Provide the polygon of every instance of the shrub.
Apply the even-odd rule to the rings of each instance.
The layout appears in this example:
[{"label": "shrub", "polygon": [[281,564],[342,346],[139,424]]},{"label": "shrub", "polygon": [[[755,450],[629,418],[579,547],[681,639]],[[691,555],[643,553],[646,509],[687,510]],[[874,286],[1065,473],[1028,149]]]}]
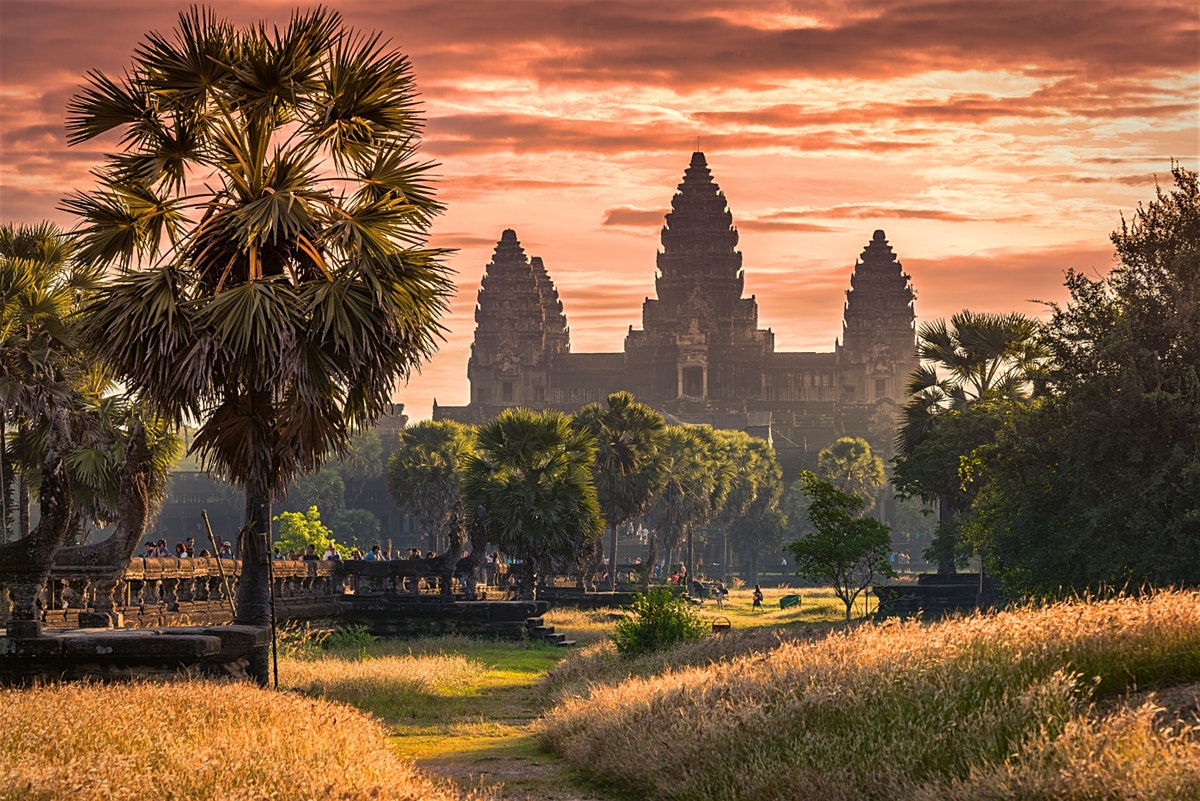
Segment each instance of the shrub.
[{"label": "shrub", "polygon": [[375,643],[378,638],[370,634],[367,626],[356,624],[337,627],[323,642],[323,647],[332,650],[361,650]]},{"label": "shrub", "polygon": [[651,652],[679,642],[701,639],[704,635],[707,625],[695,615],[685,598],[675,595],[667,588],[652,588],[645,594],[635,593],[631,608],[632,616],[623,619],[616,624],[612,637],[619,653],[631,657]]}]

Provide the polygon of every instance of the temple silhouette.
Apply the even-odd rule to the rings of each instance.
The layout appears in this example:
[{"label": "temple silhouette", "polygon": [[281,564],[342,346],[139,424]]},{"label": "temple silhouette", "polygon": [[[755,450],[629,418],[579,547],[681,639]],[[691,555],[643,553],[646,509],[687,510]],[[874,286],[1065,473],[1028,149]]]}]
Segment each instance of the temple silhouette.
[{"label": "temple silhouette", "polygon": [[759,328],[757,299],[743,296],[744,276],[737,229],[723,193],[713,179],[703,153],[694,152],[666,216],[657,260],[656,297],[643,301],[641,330],[630,326],[621,353],[573,353],[562,302],[541,258],[527,256],[513,230],[504,230],[483,276],[475,312],[476,330],[468,367],[471,400],[468,406],[434,406],[433,418],[480,424],[510,406],[571,411],[623,389],[662,412],[670,421],[744,430],[774,443],[788,477],[815,463],[816,454],[840,436],[864,436],[885,459],[891,454],[895,419],[902,405],[907,377],[916,365],[914,291],[882,230],[876,230],[853,267],[845,302],[842,335],[831,352],[776,352],[773,331]]}]

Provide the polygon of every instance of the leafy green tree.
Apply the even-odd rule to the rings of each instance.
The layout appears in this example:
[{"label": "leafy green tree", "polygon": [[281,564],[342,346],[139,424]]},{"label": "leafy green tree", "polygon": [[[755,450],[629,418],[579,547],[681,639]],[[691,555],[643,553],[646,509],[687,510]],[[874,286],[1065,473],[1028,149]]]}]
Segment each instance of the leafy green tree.
[{"label": "leafy green tree", "polygon": [[462,536],[461,531],[454,531],[456,519],[459,526],[465,521],[462,482],[468,459],[475,452],[474,433],[470,427],[456,422],[425,420],[405,428],[400,437],[399,446],[389,459],[387,473],[389,490],[397,505],[411,514],[429,537],[429,549],[440,552],[443,546]]},{"label": "leafy green tree", "polygon": [[534,412],[523,408],[510,408],[476,430],[476,453],[467,458],[462,493],[472,509],[481,506],[487,511],[486,524],[489,540],[505,552],[521,560],[535,595],[539,571],[556,559],[573,563],[584,550],[593,549],[604,528],[591,469],[596,449],[595,439],[587,432],[573,429],[567,416],[557,411]]},{"label": "leafy green tree", "polygon": [[378,517],[368,510],[359,508],[341,510],[331,517],[331,528],[340,541],[360,548],[365,552],[376,542],[378,542],[381,529],[381,523]]},{"label": "leafy green tree", "polygon": [[322,556],[327,550],[332,545],[343,558],[349,556],[350,549],[334,540],[333,531],[322,522],[318,508],[313,506],[303,513],[297,512],[283,512],[273,518],[278,524],[278,532],[273,545],[285,554],[294,551],[301,554],[311,544],[318,556]]},{"label": "leafy green tree", "polygon": [[343,479],[336,463],[329,462],[325,464],[320,470],[302,475],[289,487],[286,499],[286,509],[290,511],[304,510],[312,506],[327,510],[331,515],[341,511],[345,504],[346,483]]},{"label": "leafy green tree", "polygon": [[817,466],[817,475],[844,493],[860,498],[863,502],[863,514],[869,513],[875,506],[877,492],[886,482],[883,460],[873,453],[869,443],[864,439],[856,437],[841,437],[818,453]]},{"label": "leafy green tree", "polygon": [[[173,36],[150,32],[134,52],[132,66],[117,80],[94,70],[68,107],[68,142],[76,145],[115,131],[119,147],[96,171],[99,187],[67,197],[63,208],[79,216],[76,238],[81,263],[119,268],[88,311],[87,338],[123,382],[171,422],[199,421],[193,448],[208,467],[245,489],[247,525],[240,540],[239,622],[264,625],[269,621],[267,546],[273,498],[296,476],[319,467],[329,454],[344,450],[351,429],[365,426],[389,406],[393,387],[434,351],[452,284],[435,251],[423,247],[432,217],[440,211],[427,181],[429,165],[416,160],[421,124],[410,63],[377,35],[354,32],[331,8],[297,11],[282,28],[259,24],[240,29],[201,8],[183,12]],[[262,683],[268,678],[266,649],[255,652],[251,672]]]},{"label": "leafy green tree", "polygon": [[982,483],[970,528],[988,550],[988,563],[1011,593],[1049,594],[1112,587],[1200,583],[1200,357],[1200,198],[1196,172],[1174,167],[1174,190],[1161,190],[1112,236],[1118,264],[1106,278],[1094,280],[1072,270],[1065,281],[1071,297],[1067,306],[1055,306],[1043,338],[1053,356],[1047,374],[1047,392],[1037,405],[1006,414],[996,445],[976,452],[968,467]]},{"label": "leafy green tree", "polygon": [[378,432],[372,429],[355,434],[352,438],[347,453],[335,463],[344,485],[343,502],[348,507],[358,506],[364,488],[372,481],[385,475],[386,466],[383,456],[383,445]]},{"label": "leafy green tree", "polygon": [[586,431],[594,437],[598,445],[592,468],[599,502],[609,533],[609,590],[615,590],[617,557],[617,529],[643,512],[654,495],[661,490],[666,481],[666,464],[659,454],[665,440],[666,424],[661,414],[635,400],[630,392],[618,392],[607,397],[607,407],[597,403],[586,404],[574,417],[572,424],[577,429]]},{"label": "leafy green tree", "polygon": [[954,573],[960,545],[958,515],[969,507],[972,487],[963,481],[958,461],[989,440],[994,431],[979,440],[962,439],[963,428],[956,428],[952,437],[938,428],[981,401],[1024,400],[1040,378],[1047,351],[1038,338],[1038,321],[1017,313],[1002,315],[964,311],[952,316],[949,326],[943,319],[925,323],[918,329],[918,352],[922,363],[911,375],[906,389],[909,395],[896,438],[895,483],[901,493],[939,504],[939,529],[932,548],[940,573]]},{"label": "leafy green tree", "polygon": [[659,650],[679,643],[703,638],[707,629],[706,623],[699,618],[690,606],[686,597],[677,595],[667,588],[649,588],[645,594],[635,592],[630,610],[631,614],[618,621],[611,636],[618,652],[624,657],[633,657]]},{"label": "leafy green tree", "polygon": [[786,547],[794,556],[796,574],[814,581],[829,582],[846,607],[846,621],[850,622],[854,601],[877,577],[894,576],[889,560],[891,545],[889,528],[878,521],[860,516],[864,504],[861,499],[842,492],[828,482],[822,481],[811,471],[803,471],[799,479],[811,501],[807,512],[816,531],[790,544]]}]

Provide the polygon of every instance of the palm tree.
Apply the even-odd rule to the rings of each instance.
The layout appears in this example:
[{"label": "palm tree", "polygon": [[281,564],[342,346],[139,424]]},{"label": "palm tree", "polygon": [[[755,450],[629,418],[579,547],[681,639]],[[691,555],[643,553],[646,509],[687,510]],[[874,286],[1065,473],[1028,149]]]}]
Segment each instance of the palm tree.
[{"label": "palm tree", "polygon": [[76,388],[83,382],[89,369],[76,344],[71,321],[94,276],[73,266],[71,244],[55,225],[46,223],[35,226],[0,226],[0,446],[0,542],[29,534],[30,483],[41,462],[31,430],[40,427],[44,431],[54,409],[69,410],[74,404]]},{"label": "palm tree", "polygon": [[[1048,353],[1038,336],[1039,322],[1018,312],[1005,315],[975,313],[965,310],[953,316],[948,326],[943,319],[923,324],[918,331],[918,351],[922,364],[911,374],[907,387],[909,396],[896,437],[896,483],[903,490],[939,505],[939,529],[934,543],[940,573],[954,573],[957,537],[954,531],[954,517],[970,503],[958,473],[958,459],[980,444],[976,425],[962,426],[967,432],[965,441],[962,436],[936,437],[949,418],[987,401],[1027,399],[1039,379]],[[922,449],[938,451],[936,458]]]},{"label": "palm tree", "polygon": [[453,421],[437,421],[425,420],[405,428],[400,437],[399,447],[389,459],[387,471],[388,488],[397,505],[411,513],[428,536],[430,550],[440,551],[442,543],[453,544],[457,538],[461,544],[462,530],[455,531],[453,521],[465,522],[461,484],[466,461],[474,452],[473,432],[470,427]]},{"label": "palm tree", "polygon": [[658,454],[665,440],[666,423],[660,413],[645,405],[637,402],[629,391],[608,395],[606,407],[598,403],[588,404],[576,413],[573,422],[575,428],[589,432],[598,442],[593,469],[599,503],[609,532],[609,591],[615,591],[617,567],[617,529],[643,512],[653,496],[661,490],[666,481],[665,462]]},{"label": "palm tree", "polygon": [[689,546],[686,567],[691,578],[693,567],[692,537],[695,528],[708,522],[719,513],[732,484],[733,473],[732,464],[717,434],[708,426],[670,426],[667,430],[667,439],[662,450],[668,477],[664,488],[647,510],[647,519],[657,532],[651,545],[650,564],[657,560],[657,548],[661,544],[669,556],[682,539]]},{"label": "palm tree", "polygon": [[[782,469],[774,449],[768,442],[739,432],[724,432],[736,437],[739,444],[733,465],[736,474],[733,486],[718,519],[728,533],[732,529],[737,544],[748,557],[750,578],[757,578],[760,554],[764,550],[778,550],[787,519],[778,506],[783,493]],[[728,562],[728,547],[724,559]]]},{"label": "palm tree", "polygon": [[[173,423],[199,421],[193,448],[207,466],[245,489],[247,524],[238,540],[242,566],[237,621],[257,625],[269,622],[267,563],[272,500],[295,476],[317,468],[329,454],[343,451],[350,434],[384,412],[394,387],[434,351],[451,283],[434,250],[423,247],[431,218],[440,211],[427,182],[430,164],[415,160],[421,127],[410,62],[377,35],[346,29],[337,12],[322,7],[295,14],[284,28],[255,25],[240,29],[197,7],[181,14],[173,37],[151,32],[134,51],[132,67],[118,80],[94,70],[68,107],[68,143],[75,144],[118,131],[120,149],[98,169],[99,187],[66,198],[63,208],[78,215],[78,256],[87,265],[115,265],[120,271],[90,308],[86,336],[124,383]],[[266,649],[256,653],[251,673],[266,681]]]},{"label": "palm tree", "polygon": [[865,515],[873,509],[876,503],[876,492],[886,481],[883,460],[874,454],[868,442],[864,439],[856,437],[842,437],[819,452],[817,462],[817,477],[827,482],[843,493],[864,501],[859,513]]},{"label": "palm tree", "polygon": [[463,484],[464,494],[472,507],[484,507],[489,540],[507,553],[522,560],[531,589],[536,592],[539,571],[555,559],[570,562],[595,544],[604,529],[591,469],[597,445],[590,433],[573,429],[567,416],[557,411],[534,412],[521,408],[510,408],[476,431],[476,454],[468,458]]}]

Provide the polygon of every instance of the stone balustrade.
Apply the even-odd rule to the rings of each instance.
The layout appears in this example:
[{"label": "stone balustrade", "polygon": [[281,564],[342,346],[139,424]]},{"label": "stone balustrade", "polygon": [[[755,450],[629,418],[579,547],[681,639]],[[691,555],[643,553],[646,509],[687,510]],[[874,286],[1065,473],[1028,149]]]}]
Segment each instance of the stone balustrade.
[{"label": "stone balustrade", "polygon": [[[55,566],[41,598],[42,625],[53,630],[93,626],[142,627],[215,624],[231,621],[242,566],[240,560],[207,557],[178,559],[134,557],[115,581],[108,572],[91,566]],[[338,615],[338,600],[347,595],[431,599],[478,598],[487,595],[483,587],[452,575],[455,565],[444,558],[380,561],[312,561],[272,560],[273,586],[277,616],[280,620]],[[10,616],[7,588],[0,587],[0,628],[6,625]]]}]

